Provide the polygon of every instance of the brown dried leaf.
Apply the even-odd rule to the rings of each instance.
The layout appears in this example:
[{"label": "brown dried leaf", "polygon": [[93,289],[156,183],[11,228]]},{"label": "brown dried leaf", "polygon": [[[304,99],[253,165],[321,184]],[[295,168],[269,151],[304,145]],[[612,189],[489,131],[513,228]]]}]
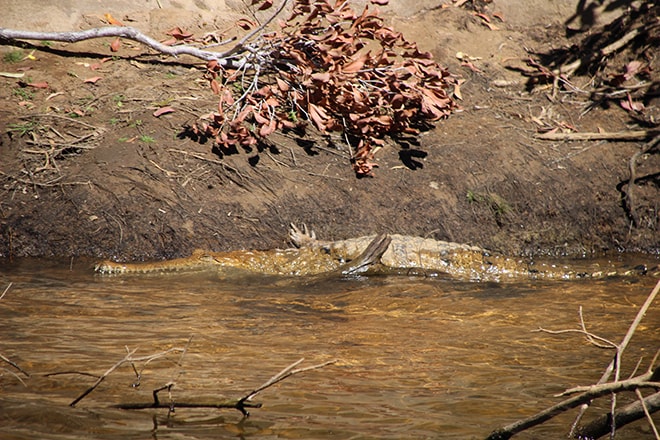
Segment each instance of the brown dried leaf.
[{"label": "brown dried leaf", "polygon": [[642,102],[634,101],[633,100],[629,93],[626,100],[621,100],[620,103],[621,107],[627,111],[632,112],[642,112],[645,108],[644,104]]},{"label": "brown dried leaf", "polygon": [[319,73],[315,73],[311,75],[311,78],[315,80],[316,81],[322,82],[324,83],[330,81],[331,76],[329,72],[321,72]]},{"label": "brown dried leaf", "polygon": [[166,35],[169,35],[173,37],[177,40],[183,40],[191,38],[194,34],[190,32],[183,31],[180,27],[176,27],[166,32]]},{"label": "brown dried leaf", "polygon": [[476,73],[483,73],[483,71],[478,68],[470,61],[463,61],[461,64],[461,66],[463,66],[467,67],[471,70]]},{"label": "brown dried leaf", "polygon": [[47,82],[30,82],[32,83],[27,83],[26,86],[36,88],[42,89],[46,89],[50,87],[49,86]]},{"label": "brown dried leaf", "polygon": [[218,82],[214,79],[211,79],[210,81],[210,85],[212,90],[215,95],[219,94],[220,90],[220,86]]},{"label": "brown dried leaf", "polygon": [[360,71],[364,66],[369,57],[369,53],[365,53],[358,58],[353,60],[349,63],[345,65],[341,69],[343,73],[356,73]]},{"label": "brown dried leaf", "polygon": [[257,24],[252,21],[245,18],[241,18],[235,22],[236,25],[242,29],[247,30],[249,30],[256,26],[256,25]]},{"label": "brown dried leaf", "polygon": [[259,6],[258,10],[266,10],[272,7],[273,5],[273,0],[266,0]]},{"label": "brown dried leaf", "polygon": [[267,124],[270,122],[270,119],[265,117],[260,113],[256,112],[254,112],[253,115],[254,118],[257,123],[262,125]]},{"label": "brown dried leaf", "polygon": [[108,23],[109,24],[115,26],[124,26],[124,24],[118,20],[115,19],[110,13],[106,13],[105,15],[104,13],[104,17]]},{"label": "brown dried leaf", "polygon": [[104,57],[106,58],[103,58],[97,63],[92,64],[89,66],[90,70],[94,71],[99,69],[102,65],[104,63],[113,59],[109,57]]},{"label": "brown dried leaf", "polygon": [[235,101],[234,97],[230,90],[225,88],[223,91],[222,96],[222,101],[228,105],[234,105]]},{"label": "brown dried leaf", "polygon": [[290,90],[290,88],[289,84],[285,81],[278,77],[276,80],[278,87],[282,92],[286,92]]},{"label": "brown dried leaf", "polygon": [[624,76],[626,80],[628,80],[632,78],[638,73],[642,70],[643,63],[639,61],[635,60],[628,63],[625,67],[625,72]]},{"label": "brown dried leaf", "polygon": [[328,117],[324,110],[320,107],[312,103],[309,103],[308,110],[310,117],[320,131],[325,132],[327,128],[326,123]]},{"label": "brown dried leaf", "polygon": [[113,52],[117,52],[119,49],[121,45],[121,42],[119,37],[117,37],[110,45],[110,50]]},{"label": "brown dried leaf", "polygon": [[265,124],[260,127],[259,134],[263,137],[265,137],[274,132],[277,128],[277,121],[275,118],[271,118],[267,125]]},{"label": "brown dried leaf", "polygon": [[154,111],[153,115],[154,117],[158,117],[164,114],[166,114],[174,112],[175,110],[174,108],[167,106],[166,107],[162,107]]}]

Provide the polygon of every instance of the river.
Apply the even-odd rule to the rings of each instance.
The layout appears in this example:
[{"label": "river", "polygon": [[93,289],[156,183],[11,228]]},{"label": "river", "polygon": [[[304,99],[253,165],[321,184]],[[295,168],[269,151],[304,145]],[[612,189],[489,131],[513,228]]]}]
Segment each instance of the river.
[{"label": "river", "polygon": [[[526,281],[514,283],[457,282],[441,277],[400,276],[283,278],[256,276],[224,276],[214,272],[129,276],[102,276],[91,273],[91,261],[27,260],[0,263],[0,353],[30,374],[29,378],[5,362],[0,364],[0,439],[216,439],[220,438],[283,439],[483,439],[494,429],[533,414],[559,401],[554,395],[572,386],[596,383],[615,352],[594,347],[578,334],[553,335],[534,331],[540,327],[555,330],[579,328],[580,305],[589,331],[619,343],[657,280],[649,277],[580,281]],[[219,397],[240,398],[291,363],[303,358],[302,368],[336,359],[334,364],[295,375],[260,393],[254,400],[263,403],[246,420],[234,409],[178,409],[168,417],[168,409],[126,410],[112,408],[118,403],[151,401],[152,390],[174,380],[172,397],[177,401]],[[624,358],[624,378],[643,355],[643,369],[660,345],[660,313],[655,305],[642,322]],[[73,408],[68,405],[97,380],[82,373],[101,375],[134,349],[136,357],[158,353],[174,347],[187,347],[184,355],[177,353],[135,366],[141,373],[139,388],[131,365],[120,366]],[[571,412],[513,438],[530,439],[564,438],[576,413]],[[617,439],[653,438],[647,423],[641,420],[621,430]],[[586,413],[588,419],[604,412],[609,400]],[[161,401],[170,398],[164,390]]]}]

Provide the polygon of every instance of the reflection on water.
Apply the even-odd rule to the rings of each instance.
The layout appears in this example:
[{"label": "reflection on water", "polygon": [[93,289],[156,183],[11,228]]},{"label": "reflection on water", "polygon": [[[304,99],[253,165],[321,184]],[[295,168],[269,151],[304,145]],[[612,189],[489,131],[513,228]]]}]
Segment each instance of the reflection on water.
[{"label": "reflection on water", "polygon": [[[0,261],[0,294],[11,281],[13,285],[0,302],[0,352],[32,374],[21,383],[4,363],[0,372],[0,439],[57,439],[84,438],[121,439],[286,438],[292,439],[429,438],[477,439],[506,424],[532,414],[558,401],[551,396],[567,388],[597,381],[613,353],[592,347],[576,335],[554,336],[533,331],[540,326],[551,329],[578,328],[578,307],[582,305],[589,330],[618,343],[656,281],[650,278],[576,282],[522,282],[517,284],[459,283],[442,278],[398,277],[284,279],[257,277],[222,277],[212,272],[150,276],[105,277],[92,274],[88,263],[66,264],[53,261],[26,260],[10,264]],[[151,401],[151,390],[176,379],[175,399],[218,395],[238,398],[302,356],[308,365],[336,358],[337,364],[291,378],[262,393],[257,399],[265,405],[244,421],[236,410],[178,410],[168,421],[165,410],[126,411],[110,408],[113,403]],[[120,368],[74,409],[67,405],[96,379],[74,374],[44,377],[44,373],[71,371],[101,374],[125,356],[127,349],[139,348],[136,355],[146,355],[184,344],[192,334],[193,340],[180,368],[177,355],[150,363],[144,370],[139,389],[130,386],[136,379],[129,365]],[[624,370],[629,373],[641,354],[647,361],[660,345],[660,316],[656,305],[644,320],[630,347]],[[570,414],[515,438],[561,438],[574,416]],[[621,431],[623,439],[651,438],[646,423],[638,423]]]}]

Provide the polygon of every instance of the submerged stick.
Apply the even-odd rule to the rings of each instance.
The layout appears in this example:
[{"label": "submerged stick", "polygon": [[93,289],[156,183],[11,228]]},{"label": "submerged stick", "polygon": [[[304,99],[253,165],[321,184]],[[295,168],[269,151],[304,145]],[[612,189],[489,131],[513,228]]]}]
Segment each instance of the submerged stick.
[{"label": "submerged stick", "polygon": [[650,416],[651,413],[660,410],[660,391],[628,405],[618,410],[612,419],[612,412],[604,414],[583,427],[578,428],[575,434],[578,438],[593,439],[599,438],[606,435],[611,432],[612,424],[617,429],[637,420],[647,417],[656,437],[659,438],[657,431]]},{"label": "submerged stick", "polygon": [[73,407],[98,387],[105,379],[109,375],[125,363],[131,363],[137,361],[150,361],[159,357],[161,357],[173,352],[181,352],[185,349],[175,347],[162,352],[151,355],[134,358],[133,355],[137,350],[137,348],[130,350],[124,358],[112,366],[98,378],[96,382],[75,399],[68,405]]},{"label": "submerged stick", "polygon": [[645,387],[660,389],[660,366],[654,369],[652,364],[646,373],[627,380],[610,383],[606,383],[612,373],[620,365],[621,357],[642,319],[660,291],[660,279],[636,315],[621,343],[617,347],[617,352],[600,379],[595,385],[566,391],[565,393],[581,392],[579,394],[550,407],[530,417],[512,423],[492,432],[486,440],[507,440],[516,434],[543,423],[572,408],[581,407],[581,411],[573,424],[570,436],[575,434],[580,419],[588,407],[590,402],[599,397],[623,391],[633,391]]},{"label": "submerged stick", "polygon": [[289,365],[258,387],[248,393],[243,397],[239,399],[229,399],[213,401],[191,400],[178,402],[174,401],[166,402],[161,402],[158,398],[158,392],[171,387],[172,383],[166,385],[154,391],[153,395],[154,399],[152,402],[148,402],[128,403],[113,405],[114,408],[129,410],[136,410],[160,408],[171,410],[179,408],[214,408],[219,409],[224,408],[231,409],[235,409],[241,412],[244,417],[248,417],[249,413],[245,408],[261,408],[263,404],[250,401],[260,392],[276,384],[293,375],[312,370],[321,368],[336,362],[336,360],[329,361],[313,366],[295,369],[298,365],[304,361],[304,357]]},{"label": "submerged stick", "polygon": [[243,409],[249,401],[262,391],[280,382],[289,377],[303,372],[321,368],[337,362],[337,359],[308,367],[297,369],[293,369],[305,360],[302,358],[286,367],[263,384],[252,391],[239,400],[241,407],[237,408],[242,412],[245,417],[249,416],[249,413]]},{"label": "submerged stick", "polygon": [[[660,279],[636,315],[621,343],[617,347],[616,353],[599,380],[596,384],[602,384],[608,381],[614,369],[620,367],[621,358],[623,353],[627,347],[641,321],[647,312],[653,302],[660,291]],[[586,402],[580,409],[580,411],[571,428],[571,435],[573,435],[589,405]]]},{"label": "submerged stick", "polygon": [[160,409],[195,408],[231,409],[241,410],[241,408],[261,408],[263,404],[254,402],[243,402],[239,399],[226,399],[228,400],[208,401],[186,401],[167,403],[169,402],[154,402],[117,404],[112,406],[114,408],[129,410],[156,409]]},{"label": "submerged stick", "polygon": [[[660,388],[660,382],[651,381],[654,377],[654,371],[627,380],[611,383],[594,385],[589,387],[584,387],[586,391],[550,407],[528,418],[517,421],[493,432],[487,437],[487,440],[506,440],[523,431],[543,423],[568,410],[589,402],[600,397],[623,391],[633,391],[642,388]],[[656,370],[660,372],[660,367]]]},{"label": "submerged stick", "polygon": [[27,377],[30,377],[30,374],[20,367],[19,365],[12,361],[8,358],[1,354],[0,355],[0,360],[1,360],[7,363],[16,369]]}]

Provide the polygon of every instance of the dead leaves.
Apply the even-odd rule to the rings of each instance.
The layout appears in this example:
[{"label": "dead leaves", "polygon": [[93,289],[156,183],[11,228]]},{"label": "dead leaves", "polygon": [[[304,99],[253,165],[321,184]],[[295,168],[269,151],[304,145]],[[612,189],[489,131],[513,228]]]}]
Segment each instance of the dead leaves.
[{"label": "dead leaves", "polygon": [[162,107],[153,112],[153,116],[156,117],[158,117],[162,115],[170,113],[175,112],[175,109],[171,107],[167,106],[163,107]]},{"label": "dead leaves", "polygon": [[[456,106],[450,94],[454,90],[460,93],[460,85],[450,73],[434,61],[430,53],[420,51],[415,43],[405,39],[402,34],[386,26],[377,11],[366,8],[358,15],[346,2],[295,0],[289,18],[280,23],[280,31],[264,35],[251,50],[255,53],[265,47],[269,56],[253,61],[260,64],[260,73],[224,69],[216,62],[208,62],[205,76],[214,94],[219,96],[218,111],[191,127],[193,132],[214,139],[220,150],[229,150],[238,146],[248,148],[277,130],[295,129],[304,130],[309,124],[322,133],[340,132],[357,141],[352,161],[357,176],[371,176],[376,165],[373,161],[375,151],[384,144],[383,137],[418,133],[421,127],[449,116]],[[243,29],[251,29],[256,25],[247,19],[235,23]],[[273,2],[255,0],[252,4],[264,9]],[[371,4],[386,5],[387,0],[372,0]]]},{"label": "dead leaves", "polygon": [[110,13],[107,13],[103,15],[107,23],[114,26],[125,26],[122,22],[114,18]]},{"label": "dead leaves", "polygon": [[110,45],[110,50],[113,52],[118,52],[120,48],[121,45],[121,41],[119,37],[117,37]]}]

